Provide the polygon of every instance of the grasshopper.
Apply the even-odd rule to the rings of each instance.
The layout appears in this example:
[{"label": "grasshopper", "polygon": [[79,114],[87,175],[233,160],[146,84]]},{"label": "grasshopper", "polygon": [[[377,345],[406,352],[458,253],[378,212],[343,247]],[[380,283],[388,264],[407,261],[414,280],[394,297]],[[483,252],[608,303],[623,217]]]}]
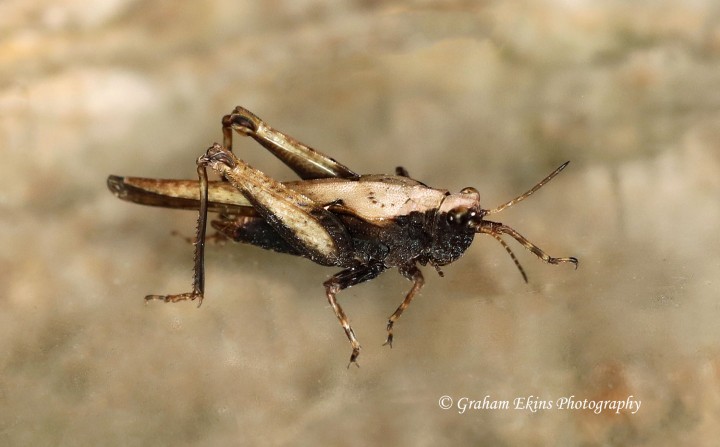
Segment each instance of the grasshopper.
[{"label": "grasshopper", "polygon": [[[223,144],[213,144],[197,161],[198,181],[110,176],[107,181],[109,189],[120,199],[146,205],[194,210],[200,210],[194,244],[194,276],[192,292],[166,295],[148,295],[144,299],[171,302],[197,299],[200,306],[204,297],[204,249],[206,240],[208,211],[219,215],[210,225],[217,231],[212,237],[247,243],[278,252],[304,257],[321,265],[342,267],[341,271],[324,282],[326,296],[352,347],[349,365],[357,362],[361,347],[345,313],[335,297],[339,291],[375,278],[385,270],[395,268],[414,284],[402,302],[388,319],[386,345],[392,346],[394,325],[424,284],[424,277],[418,265],[432,265],[442,277],[440,268],[460,258],[472,243],[475,233],[491,234],[505,249],[527,283],[527,276],[515,255],[501,236],[510,236],[543,261],[550,264],[572,263],[577,269],[578,261],[575,257],[551,257],[508,225],[484,219],[526,199],[562,171],[569,162],[563,164],[525,193],[495,208],[482,209],[478,190],[469,186],[456,193],[430,187],[410,177],[404,168],[398,166],[394,175],[360,175],[332,158],[273,128],[248,110],[238,106],[222,119]],[[299,181],[279,182],[237,158],[233,151],[233,132],[253,138],[301,177]],[[207,167],[220,174],[220,181],[208,181]]]}]

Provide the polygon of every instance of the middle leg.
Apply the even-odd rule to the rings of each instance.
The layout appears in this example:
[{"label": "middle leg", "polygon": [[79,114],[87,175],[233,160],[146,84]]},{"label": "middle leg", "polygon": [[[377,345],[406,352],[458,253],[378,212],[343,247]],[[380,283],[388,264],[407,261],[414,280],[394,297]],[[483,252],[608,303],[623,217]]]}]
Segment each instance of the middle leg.
[{"label": "middle leg", "polygon": [[346,315],[336,299],[336,295],[339,291],[372,279],[378,276],[385,268],[383,264],[377,263],[378,264],[362,265],[344,270],[335,275],[324,283],[326,290],[327,298],[347,336],[352,346],[352,353],[348,367],[353,363],[357,364],[357,358],[359,355],[361,347],[357,339]]}]

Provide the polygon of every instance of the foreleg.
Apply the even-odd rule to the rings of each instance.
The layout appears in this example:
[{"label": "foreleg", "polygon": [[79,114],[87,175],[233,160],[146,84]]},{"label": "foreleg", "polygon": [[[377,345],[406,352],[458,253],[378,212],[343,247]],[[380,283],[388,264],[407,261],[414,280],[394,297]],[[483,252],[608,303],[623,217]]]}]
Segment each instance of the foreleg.
[{"label": "foreleg", "polygon": [[409,305],[413,298],[417,294],[424,284],[424,278],[421,271],[414,264],[410,267],[401,271],[405,277],[413,281],[413,285],[403,301],[393,314],[390,317],[387,324],[387,341],[383,344],[392,347],[393,335],[393,328],[394,324]]}]

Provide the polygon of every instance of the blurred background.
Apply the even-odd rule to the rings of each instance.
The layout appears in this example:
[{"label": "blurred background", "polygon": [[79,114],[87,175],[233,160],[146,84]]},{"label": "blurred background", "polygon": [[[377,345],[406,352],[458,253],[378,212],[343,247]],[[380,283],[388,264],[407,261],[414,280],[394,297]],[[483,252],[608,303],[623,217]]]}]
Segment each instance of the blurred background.
[{"label": "blurred background", "polygon": [[[617,1],[553,0],[465,1],[270,1],[4,0],[0,5],[0,438],[3,445],[370,445],[713,445],[720,436],[720,239],[720,6],[711,0]],[[245,106],[275,127],[328,154],[360,173],[392,173],[398,164],[429,185],[454,191],[470,185],[480,190],[485,208],[492,208],[525,191],[567,159],[570,167],[533,197],[497,216],[554,256],[578,256],[581,268],[546,265],[508,239],[531,279],[526,285],[501,246],[490,237],[479,236],[463,258],[444,269],[445,279],[425,267],[426,286],[396,326],[394,348],[383,347],[386,322],[411,285],[394,271],[338,295],[363,346],[359,368],[345,369],[351,349],[324,296],[322,282],[337,271],[300,259],[233,244],[208,248],[205,304],[143,303],[145,293],[182,293],[191,284],[192,246],[182,238],[194,235],[196,213],[136,206],[116,199],[104,185],[108,174],[195,179],[195,159],[221,137],[220,118],[237,105]],[[638,413],[582,410],[442,410],[437,401],[441,397],[504,400],[533,396],[538,399],[641,400]],[[236,153],[277,179],[293,179],[292,173],[251,140],[236,138]]]}]

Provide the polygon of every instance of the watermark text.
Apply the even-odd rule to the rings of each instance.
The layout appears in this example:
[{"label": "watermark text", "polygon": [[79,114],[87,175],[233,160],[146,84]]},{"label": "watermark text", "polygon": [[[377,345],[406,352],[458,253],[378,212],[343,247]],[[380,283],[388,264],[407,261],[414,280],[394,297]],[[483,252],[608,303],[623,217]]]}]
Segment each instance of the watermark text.
[{"label": "watermark text", "polygon": [[553,399],[547,399],[532,395],[515,397],[511,399],[497,399],[489,395],[479,398],[463,396],[453,398],[452,396],[444,395],[438,399],[438,406],[444,410],[454,409],[460,414],[475,411],[494,411],[498,410],[517,411],[524,411],[535,413],[540,411],[557,410],[563,411],[572,410],[589,410],[596,414],[612,411],[616,414],[625,413],[636,414],[640,409],[642,401],[631,395],[623,400],[599,400],[583,398],[579,398],[574,395],[558,397]]}]

